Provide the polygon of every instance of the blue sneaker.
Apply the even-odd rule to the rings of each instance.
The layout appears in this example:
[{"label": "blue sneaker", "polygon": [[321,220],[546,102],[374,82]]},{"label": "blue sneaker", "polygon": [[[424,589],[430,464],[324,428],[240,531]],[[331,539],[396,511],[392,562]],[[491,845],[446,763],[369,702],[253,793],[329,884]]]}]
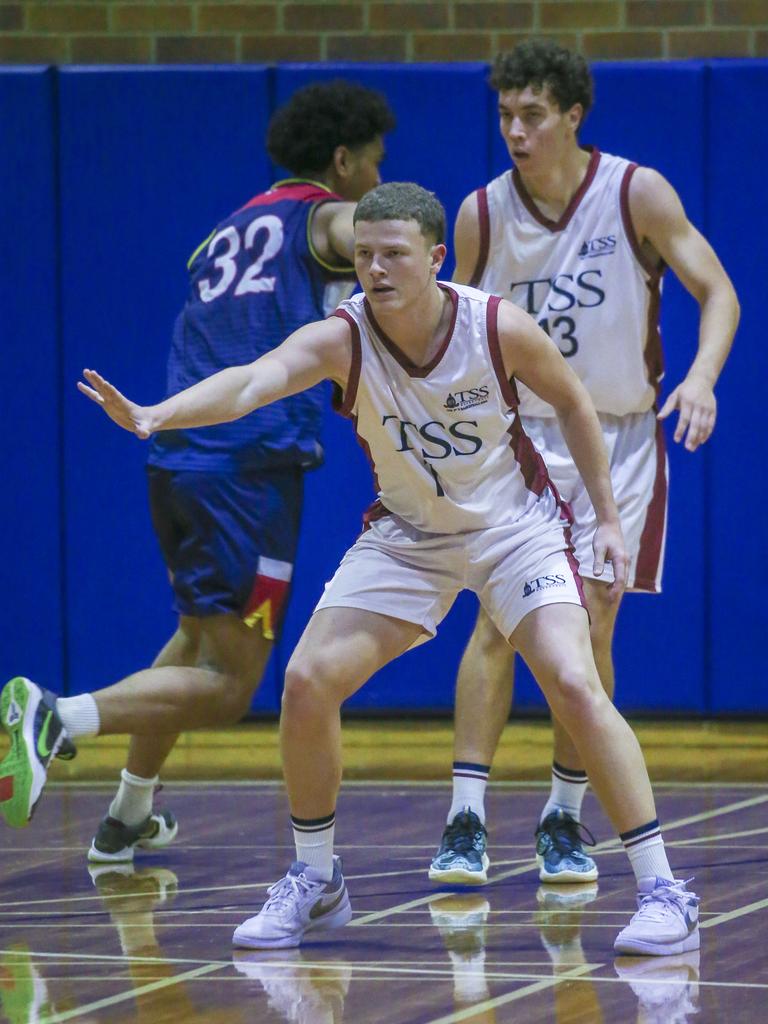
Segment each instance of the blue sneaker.
[{"label": "blue sneaker", "polygon": [[269,898],[257,915],[247,920],[234,931],[233,944],[238,947],[261,949],[298,947],[307,932],[336,928],[347,924],[352,918],[351,906],[342,873],[340,857],[334,857],[333,875],[330,882],[323,880],[316,869],[302,862],[293,863],[286,876],[268,889]]},{"label": "blue sneaker", "polygon": [[658,956],[676,955],[700,949],[700,936],[698,926],[698,911],[699,897],[687,889],[685,881],[648,877],[640,880],[638,884],[638,909],[627,927],[622,930],[615,941],[614,948],[617,953],[633,955]]},{"label": "blue sneaker", "polygon": [[[536,858],[539,868],[539,878],[543,883],[558,884],[595,881],[598,877],[598,870],[595,861],[583,852],[582,841],[595,846],[595,841],[590,832],[560,807],[546,816],[536,829]],[[588,835],[584,839],[580,834],[580,830],[584,830]]]},{"label": "blue sneaker", "polygon": [[75,748],[69,740],[56,710],[56,695],[23,677],[15,677],[4,686],[0,695],[0,723],[10,738],[10,750],[0,765],[0,812],[10,826],[20,828],[29,823],[42,794],[51,760],[61,752],[68,758],[74,756]]},{"label": "blue sneaker", "polygon": [[442,883],[478,885],[487,883],[487,872],[490,862],[487,853],[487,830],[475,813],[465,808],[445,827],[440,846],[431,864],[428,876],[430,880]]}]

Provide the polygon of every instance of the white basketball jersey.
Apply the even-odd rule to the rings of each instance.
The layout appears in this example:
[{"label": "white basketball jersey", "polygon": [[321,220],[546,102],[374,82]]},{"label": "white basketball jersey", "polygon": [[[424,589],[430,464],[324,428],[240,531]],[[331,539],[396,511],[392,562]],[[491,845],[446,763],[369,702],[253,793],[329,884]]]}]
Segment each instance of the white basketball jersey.
[{"label": "white basketball jersey", "polygon": [[[535,205],[516,170],[507,171],[477,192],[480,221],[480,258],[471,284],[516,303],[534,317],[549,335],[586,386],[599,412],[617,415],[648,411],[653,405],[663,370],[658,320],[662,268],[651,267],[643,255],[631,223],[628,201],[629,183],[637,165],[593,149],[585,179],[558,223],[547,219]],[[520,413],[532,416],[555,416],[554,409],[520,384]]]},{"label": "white basketball jersey", "polygon": [[458,533],[513,522],[527,512],[547,523],[560,516],[544,463],[520,425],[515,384],[505,378],[497,332],[498,299],[470,287],[439,283],[453,302],[453,316],[448,332],[434,358],[426,366],[416,367],[379,326],[364,295],[354,295],[335,312],[351,325],[354,362],[340,411],[354,420],[358,436],[371,461],[378,495],[383,506],[419,530],[432,533]]}]

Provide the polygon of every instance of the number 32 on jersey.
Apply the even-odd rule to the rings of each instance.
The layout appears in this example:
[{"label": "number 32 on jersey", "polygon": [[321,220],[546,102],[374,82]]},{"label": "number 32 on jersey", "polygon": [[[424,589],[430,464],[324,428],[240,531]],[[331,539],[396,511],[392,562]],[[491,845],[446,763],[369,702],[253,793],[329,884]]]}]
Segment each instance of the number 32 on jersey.
[{"label": "number 32 on jersey", "polygon": [[[275,276],[262,276],[264,265],[278,254],[283,245],[284,233],[282,221],[274,215],[263,215],[252,220],[244,230],[242,239],[237,228],[231,224],[213,236],[207,246],[207,258],[213,261],[213,266],[219,273],[219,277],[204,277],[199,280],[198,285],[201,301],[208,303],[224,294],[237,279],[234,289],[234,296],[240,296],[251,293],[272,292],[275,288]],[[242,250],[249,251],[256,248],[258,243],[262,245],[261,251],[255,260],[238,276],[237,258]]]}]

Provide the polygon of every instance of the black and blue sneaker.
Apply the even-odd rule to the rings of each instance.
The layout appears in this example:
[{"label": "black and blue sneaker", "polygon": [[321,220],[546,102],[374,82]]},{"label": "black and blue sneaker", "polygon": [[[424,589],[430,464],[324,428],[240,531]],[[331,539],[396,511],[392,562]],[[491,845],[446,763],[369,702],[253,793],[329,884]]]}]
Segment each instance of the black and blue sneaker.
[{"label": "black and blue sneaker", "polygon": [[161,849],[167,846],[175,839],[178,832],[178,824],[174,815],[168,811],[152,813],[136,826],[129,826],[108,815],[100,823],[88,853],[88,861],[92,863],[129,863],[133,861],[135,849]]},{"label": "black and blue sneaker", "polygon": [[20,828],[29,823],[42,794],[51,760],[58,755],[67,760],[73,758],[77,750],[68,738],[56,709],[56,695],[24,677],[14,677],[0,691],[0,723],[10,739],[10,750],[0,765],[0,812],[10,826]]},{"label": "black and blue sneaker", "polygon": [[536,858],[539,868],[539,877],[542,882],[552,884],[568,884],[576,882],[590,882],[598,879],[598,870],[595,861],[583,851],[582,843],[595,846],[594,838],[589,830],[560,807],[546,816],[536,829]]},{"label": "black and blue sneaker", "polygon": [[465,808],[445,827],[440,846],[431,864],[428,878],[433,881],[456,884],[480,885],[487,883],[487,870],[490,863],[487,853],[487,830],[475,813]]}]

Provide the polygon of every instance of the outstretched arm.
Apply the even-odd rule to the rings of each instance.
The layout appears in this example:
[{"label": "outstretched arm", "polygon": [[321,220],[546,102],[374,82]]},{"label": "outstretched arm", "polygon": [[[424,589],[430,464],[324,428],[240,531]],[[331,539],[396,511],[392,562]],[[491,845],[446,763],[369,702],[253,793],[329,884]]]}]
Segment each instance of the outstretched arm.
[{"label": "outstretched arm", "polygon": [[698,351],[684,380],[671,392],[659,413],[659,418],[664,419],[677,409],[679,414],[674,436],[676,443],[685,438],[685,448],[691,452],[707,440],[714,429],[716,414],[714,388],[731,347],[739,316],[739,303],[733,286],[712,247],[690,222],[675,189],[657,172],[648,168],[638,168],[631,181],[629,192],[630,213],[635,232],[644,248],[658,255],[669,265],[686,289],[698,301],[700,312]]},{"label": "outstretched arm", "polygon": [[595,576],[602,575],[605,561],[612,561],[614,581],[609,591],[617,597],[626,585],[628,563],[618,513],[612,491],[608,459],[599,420],[587,391],[551,340],[529,315],[510,302],[502,301],[499,307],[499,338],[506,372],[522,381],[541,398],[555,408],[564,438],[585,485],[595,511],[598,525],[593,542]]},{"label": "outstretched arm", "polygon": [[144,439],[157,431],[210,425],[237,419],[258,408],[306,389],[328,377],[345,387],[351,362],[351,341],[349,326],[340,318],[332,317],[327,320],[310,324],[299,329],[277,348],[249,364],[225,369],[156,405],[142,407],[131,401],[93,370],[84,370],[87,383],[77,382],[79,390],[100,406],[117,424]]}]

